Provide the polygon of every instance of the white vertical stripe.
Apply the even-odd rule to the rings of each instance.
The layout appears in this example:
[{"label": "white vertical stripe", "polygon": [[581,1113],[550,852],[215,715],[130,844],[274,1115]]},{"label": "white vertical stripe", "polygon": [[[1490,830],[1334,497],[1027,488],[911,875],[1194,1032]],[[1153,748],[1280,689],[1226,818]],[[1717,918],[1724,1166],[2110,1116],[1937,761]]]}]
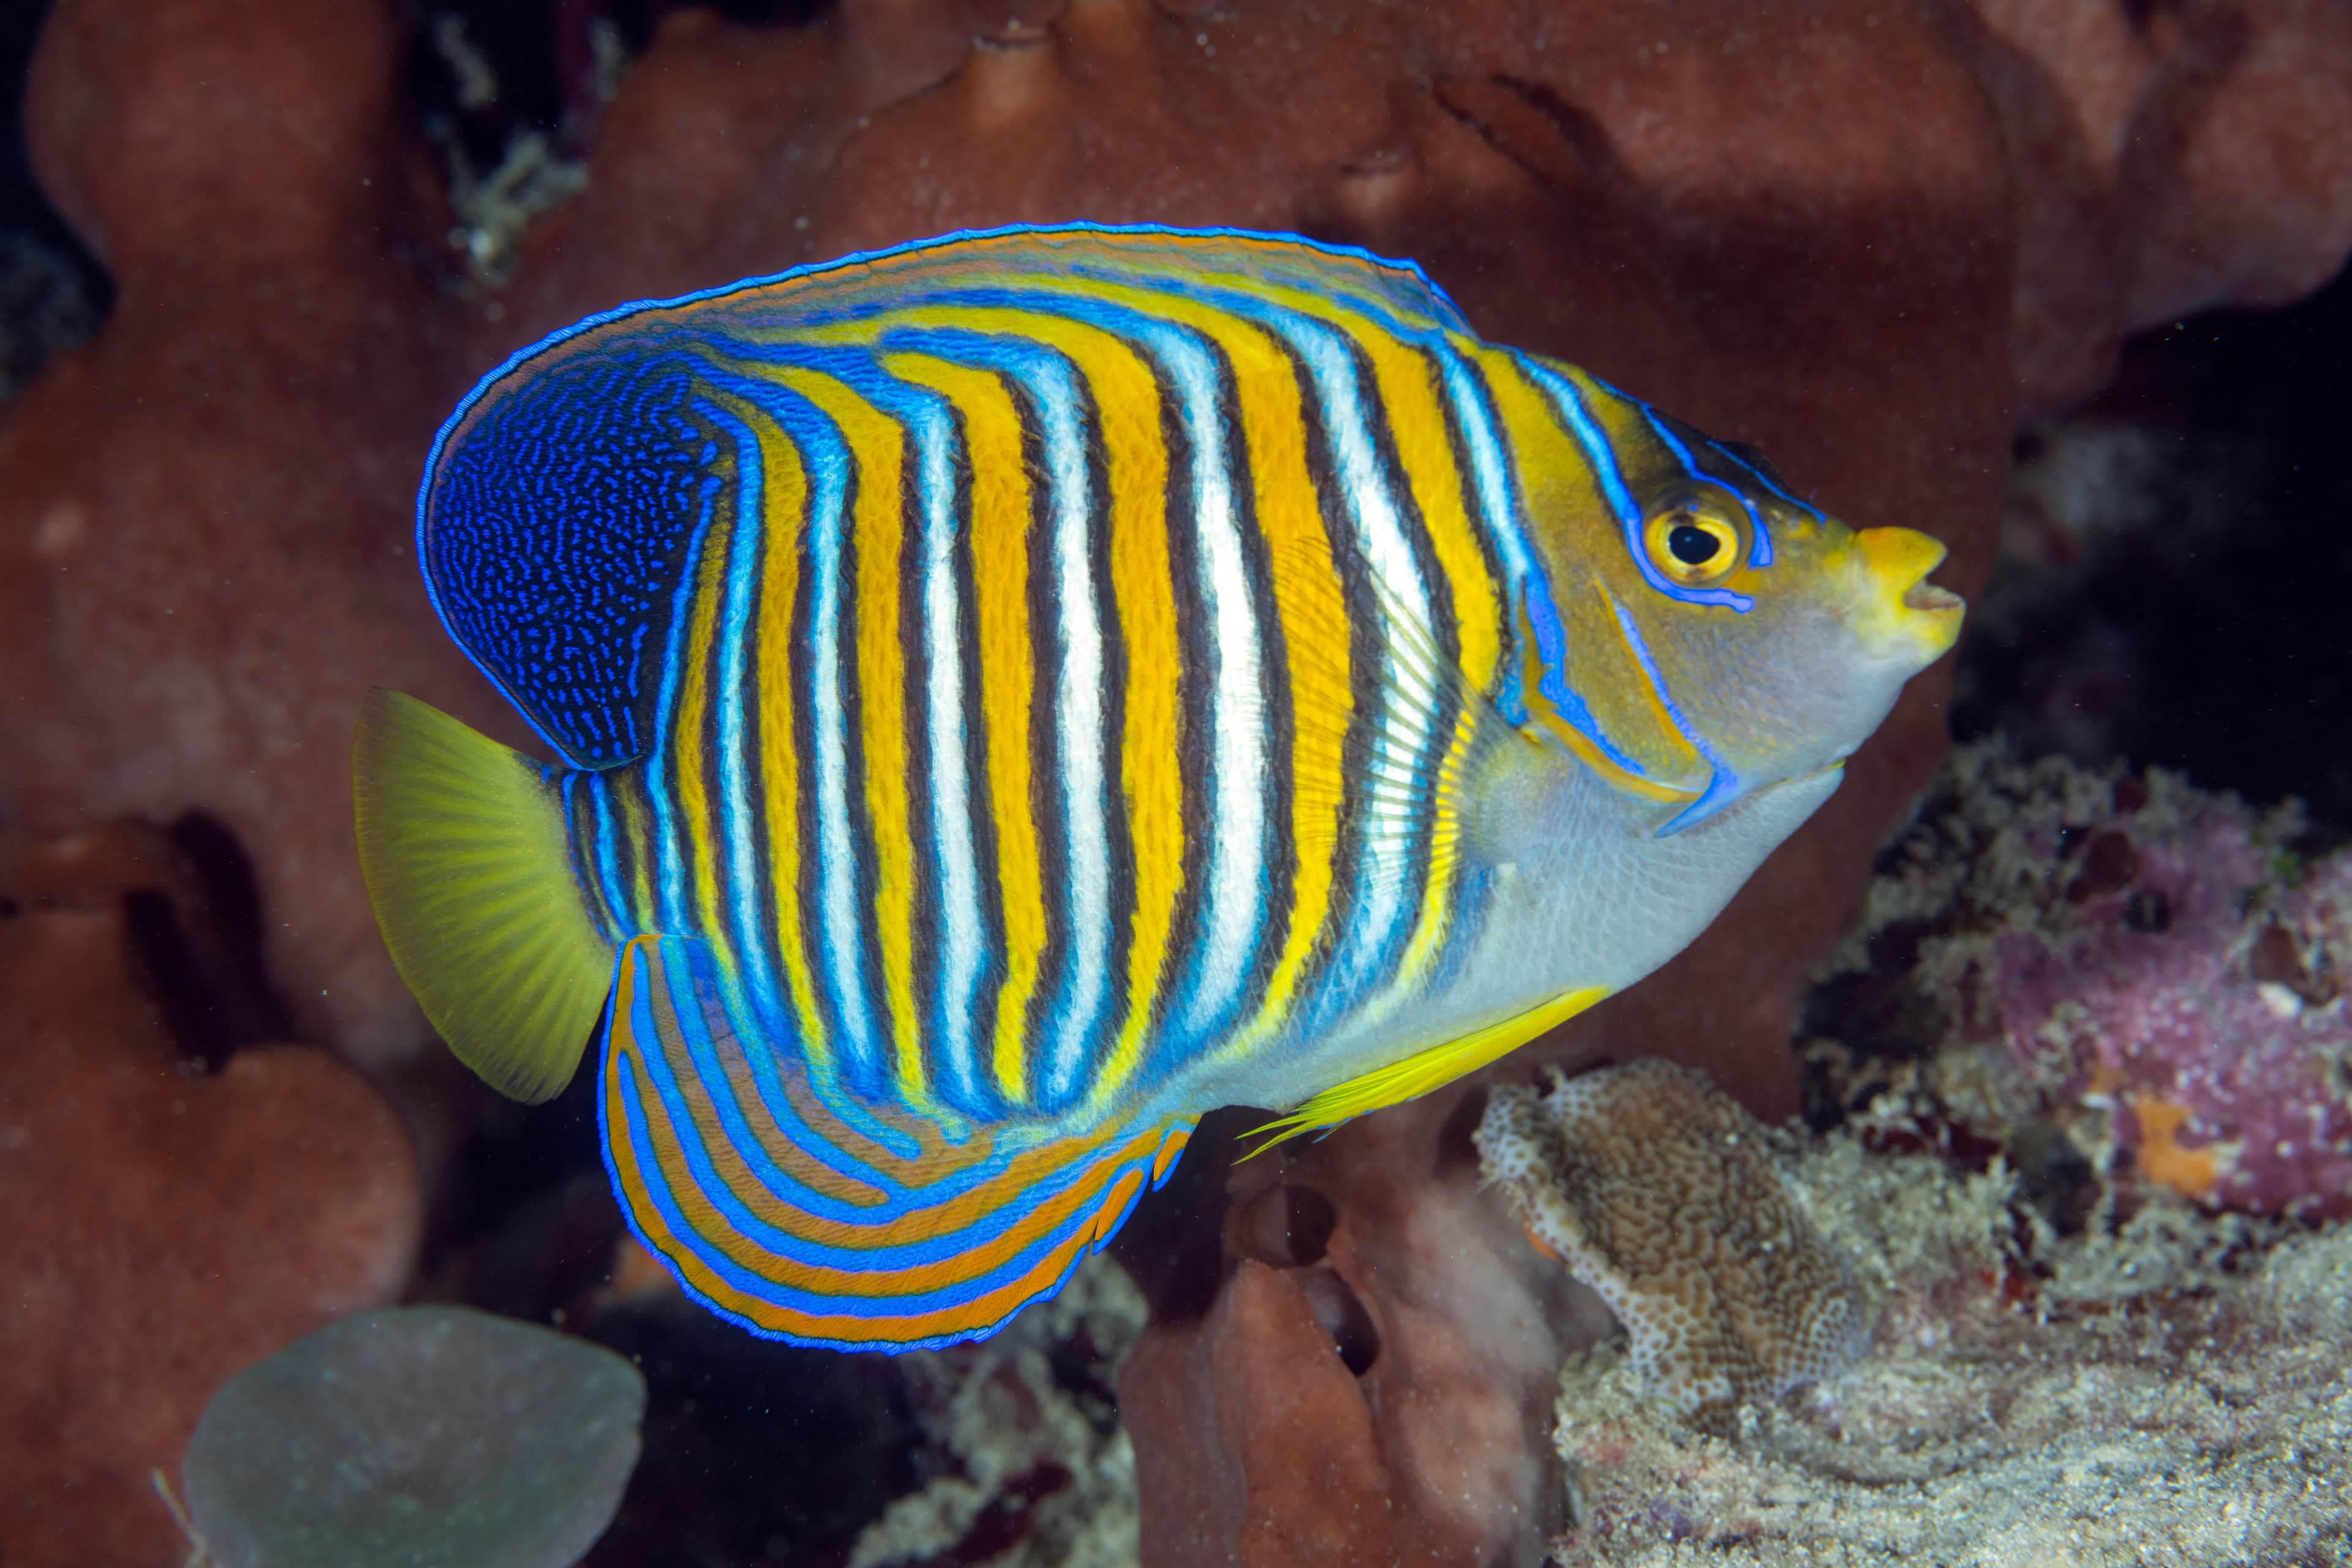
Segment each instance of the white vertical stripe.
[{"label": "white vertical stripe", "polygon": [[754,852],[752,786],[744,733],[744,708],[758,698],[746,676],[751,615],[763,566],[765,480],[757,433],[721,410],[712,412],[730,432],[737,470],[733,524],[722,604],[717,689],[712,695],[719,718],[719,812],[727,849],[727,861],[718,879],[722,895],[730,899],[737,972],[748,979],[763,1016],[773,1016],[779,996],[773,944],[766,939],[760,914],[761,890],[765,879]]},{"label": "white vertical stripe", "polygon": [[811,726],[816,757],[819,936],[814,950],[822,962],[842,1027],[835,1045],[861,1079],[882,1071],[882,1047],[868,1003],[863,942],[864,914],[856,894],[856,851],[851,830],[841,625],[844,613],[843,544],[850,525],[845,483],[854,460],[835,427],[812,406],[805,405],[799,430],[812,482],[808,563],[812,583],[810,633]]},{"label": "white vertical stripe", "polygon": [[1058,630],[1064,651],[1060,685],[1055,700],[1068,866],[1068,1001],[1046,1058],[1043,1093],[1051,1100],[1072,1092],[1106,1005],[1110,979],[1110,857],[1103,748],[1112,742],[1105,731],[1102,691],[1106,653],[1101,605],[1094,595],[1086,447],[1077,411],[1076,380],[1064,361],[1039,353],[1028,364],[1038,402],[1052,510],[1050,548]]},{"label": "white vertical stripe", "polygon": [[1199,1031],[1232,1005],[1244,980],[1262,925],[1265,807],[1265,709],[1258,684],[1263,654],[1232,487],[1215,366],[1209,354],[1181,330],[1154,325],[1137,330],[1175,383],[1189,443],[1196,520],[1174,519],[1175,526],[1195,526],[1199,585],[1207,614],[1212,671],[1210,721],[1213,778],[1199,962],[1178,1033]]},{"label": "white vertical stripe", "polygon": [[940,879],[940,937],[939,1012],[942,1059],[950,1081],[967,1106],[975,1102],[982,1078],[972,1029],[984,957],[984,931],[972,816],[973,803],[965,752],[964,676],[959,630],[961,605],[953,557],[956,531],[953,428],[940,399],[922,394],[907,422],[919,453],[924,520],[921,590],[934,857]]},{"label": "white vertical stripe", "polygon": [[[1333,331],[1284,312],[1274,321],[1302,357],[1314,381],[1339,470],[1339,477],[1357,545],[1388,595],[1425,631],[1432,626],[1431,588],[1420,573],[1398,504],[1378,457],[1356,365]],[[1374,775],[1402,781],[1435,741],[1423,710],[1399,701],[1402,692],[1424,690],[1426,682],[1409,677],[1395,653],[1395,637],[1381,628],[1385,679],[1380,685],[1370,766]],[[1377,951],[1409,911],[1405,879],[1391,876],[1360,878],[1356,933],[1364,950]],[[1413,829],[1412,808],[1391,788],[1380,788],[1361,799],[1365,831],[1373,840],[1372,853],[1407,837]]]}]

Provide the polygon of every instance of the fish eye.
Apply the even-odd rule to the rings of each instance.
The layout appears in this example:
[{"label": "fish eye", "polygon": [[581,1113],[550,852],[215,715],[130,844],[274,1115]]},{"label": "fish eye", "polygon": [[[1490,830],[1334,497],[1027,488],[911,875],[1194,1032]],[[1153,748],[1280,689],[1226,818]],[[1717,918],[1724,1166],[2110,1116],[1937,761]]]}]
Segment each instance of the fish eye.
[{"label": "fish eye", "polygon": [[1645,531],[1645,547],[1652,563],[1670,583],[1682,587],[1706,587],[1730,575],[1744,556],[1742,534],[1737,524],[1693,502],[1684,502],[1663,510],[1652,518]]}]

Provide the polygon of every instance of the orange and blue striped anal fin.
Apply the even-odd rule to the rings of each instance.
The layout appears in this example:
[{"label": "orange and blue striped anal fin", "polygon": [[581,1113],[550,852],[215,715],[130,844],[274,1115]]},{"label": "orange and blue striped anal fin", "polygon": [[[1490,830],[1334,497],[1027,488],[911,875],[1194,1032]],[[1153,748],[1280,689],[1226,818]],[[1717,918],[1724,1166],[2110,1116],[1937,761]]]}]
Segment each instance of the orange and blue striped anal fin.
[{"label": "orange and blue striped anal fin", "polygon": [[1082,1136],[1020,1142],[1010,1130],[981,1130],[958,1144],[912,1118],[882,1116],[866,1131],[832,1114],[791,1058],[739,1037],[719,1000],[706,949],[688,938],[640,935],[623,948],[611,1005],[601,1100],[605,1153],[616,1189],[636,1233],[704,1306],[760,1335],[841,1349],[897,1351],[987,1336],[1024,1303],[1057,1290],[1079,1261],[1110,1237],[1146,1186],[1166,1178],[1189,1134],[1189,1123],[1114,1128]]}]

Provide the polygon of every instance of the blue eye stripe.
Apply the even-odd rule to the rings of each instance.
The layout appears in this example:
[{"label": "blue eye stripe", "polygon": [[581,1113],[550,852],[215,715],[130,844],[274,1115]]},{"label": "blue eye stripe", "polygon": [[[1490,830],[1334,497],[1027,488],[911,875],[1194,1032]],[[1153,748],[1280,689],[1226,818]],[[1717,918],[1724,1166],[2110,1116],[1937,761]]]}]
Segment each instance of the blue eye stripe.
[{"label": "blue eye stripe", "polygon": [[[1674,455],[1695,484],[1711,482],[1698,468],[1692,451],[1646,405],[1642,410],[1654,435]],[[1745,495],[1735,489],[1730,491],[1739,502],[1749,520],[1751,531],[1750,566],[1759,568],[1770,564],[1771,552],[1768,530],[1760,514]],[[1709,443],[1720,453],[1721,447]]]},{"label": "blue eye stripe", "polygon": [[1559,413],[1583,450],[1594,479],[1623,534],[1628,552],[1647,583],[1656,591],[1685,603],[1726,606],[1742,614],[1753,608],[1750,597],[1726,590],[1683,588],[1670,582],[1649,559],[1641,539],[1643,519],[1624,479],[1613,446],[1585,402],[1582,392],[1570,380],[1530,358],[1521,361],[1533,380],[1549,393]]},{"label": "blue eye stripe", "polygon": [[1790,493],[1784,486],[1754,464],[1743,458],[1721,442],[1710,442],[1715,449],[1727,460],[1735,464],[1777,498],[1818,522],[1826,522],[1826,517],[1819,509]]},{"label": "blue eye stripe", "polygon": [[[1581,391],[1571,382],[1529,357],[1521,361],[1533,380],[1547,391],[1586,456],[1595,481],[1629,542],[1636,542],[1641,521],[1637,507],[1625,482],[1612,443],[1587,405]],[[1667,586],[1661,579],[1656,585]]]},{"label": "blue eye stripe", "polygon": [[[1561,719],[1632,776],[1647,778],[1647,771],[1610,740],[1582,697],[1565,682],[1566,636],[1543,564],[1527,542],[1521,514],[1506,475],[1506,461],[1495,436],[1496,419],[1483,390],[1450,345],[1440,347],[1447,393],[1465,413],[1465,426],[1471,433],[1470,456],[1481,498],[1492,516],[1510,519],[1516,526],[1497,531],[1514,595],[1527,615],[1540,671],[1537,689]],[[1526,708],[1516,688],[1516,672],[1500,708],[1513,724],[1526,722]],[[1531,372],[1538,367],[1521,360]]]},{"label": "blue eye stripe", "polygon": [[1609,600],[1623,637],[1679,734],[1713,768],[1707,789],[1657,831],[1659,837],[1671,837],[1719,813],[1748,792],[1746,784],[1722,756],[1687,720],[1675,700],[1632,615],[1612,597]]}]

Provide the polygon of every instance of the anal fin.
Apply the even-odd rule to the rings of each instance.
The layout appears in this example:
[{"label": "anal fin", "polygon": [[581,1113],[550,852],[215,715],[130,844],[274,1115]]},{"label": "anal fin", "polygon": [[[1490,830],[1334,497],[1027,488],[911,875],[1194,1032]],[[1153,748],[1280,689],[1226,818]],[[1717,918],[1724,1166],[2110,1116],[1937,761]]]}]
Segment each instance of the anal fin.
[{"label": "anal fin", "polygon": [[730,1011],[710,951],[689,938],[641,935],[623,947],[613,998],[602,1092],[603,1138],[616,1193],[635,1233],[703,1306],[761,1336],[846,1350],[922,1349],[991,1334],[1024,1303],[1055,1292],[1080,1261],[1109,1238],[1145,1188],[1165,1178],[1190,1132],[1190,1122],[1110,1126],[1057,1136],[1052,1129],[1011,1124],[976,1130],[959,1142],[906,1110],[869,1105],[859,1109],[908,1132],[902,1149],[885,1148],[834,1110],[793,1048],[779,1048]]}]

